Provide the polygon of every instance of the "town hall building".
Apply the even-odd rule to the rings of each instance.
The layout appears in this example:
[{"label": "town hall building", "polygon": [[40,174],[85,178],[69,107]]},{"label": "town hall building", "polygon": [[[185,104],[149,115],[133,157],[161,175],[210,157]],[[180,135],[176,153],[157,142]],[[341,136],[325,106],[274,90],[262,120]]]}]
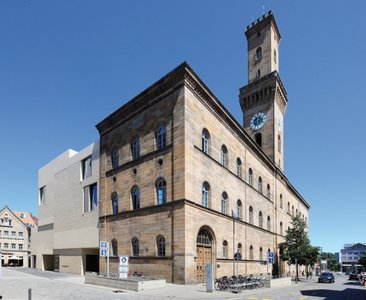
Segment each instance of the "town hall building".
[{"label": "town hall building", "polygon": [[[245,34],[248,42],[248,83],[239,90],[239,99],[243,114],[242,125],[236,120],[186,62],[180,65],[96,125],[100,135],[99,220],[99,241],[110,241],[109,270],[118,273],[118,255],[129,255],[129,271],[164,277],[167,281],[177,283],[196,283],[205,281],[205,264],[213,264],[214,277],[236,274],[256,274],[270,272],[285,275],[289,270],[288,264],[282,261],[279,248],[294,215],[300,215],[308,224],[309,205],[284,174],[284,118],[288,101],[286,91],[279,75],[279,45],[281,36],[272,12],[268,12],[247,27]],[[276,253],[275,264],[267,265],[267,251]],[[100,272],[105,272],[107,260],[100,256],[99,267]]]}]

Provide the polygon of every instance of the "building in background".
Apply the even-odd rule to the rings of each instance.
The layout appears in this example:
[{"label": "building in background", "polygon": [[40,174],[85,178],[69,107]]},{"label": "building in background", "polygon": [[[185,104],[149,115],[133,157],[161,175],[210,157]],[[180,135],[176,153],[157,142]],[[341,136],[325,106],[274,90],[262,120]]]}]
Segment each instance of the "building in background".
[{"label": "building in background", "polygon": [[33,234],[32,245],[32,266],[42,270],[49,270],[70,273],[83,274],[87,271],[98,271],[99,244],[98,237],[98,200],[99,178],[99,142],[95,142],[79,152],[68,150],[40,169],[38,181],[39,195],[39,210],[38,231]]},{"label": "building in background", "polygon": [[22,266],[26,267],[30,266],[30,246],[32,233],[37,227],[37,218],[33,216],[31,212],[14,212],[7,206],[0,211],[0,247],[2,254],[2,258],[1,262],[3,266]]},{"label": "building in background", "polygon": [[342,272],[346,272],[347,273],[355,271],[357,272],[362,270],[362,266],[358,263],[360,259],[366,251],[366,243],[351,243],[349,244],[345,244],[343,249],[340,250],[341,270]]},{"label": "building in background", "polygon": [[[279,75],[279,45],[281,36],[273,15],[269,12],[248,26],[246,32],[248,44],[248,84],[240,89],[239,98],[244,118],[243,125],[239,124],[187,63],[183,63],[102,121],[97,126],[100,136],[100,239],[110,242],[110,270],[118,273],[119,255],[129,255],[129,273],[140,272],[146,275],[161,275],[168,281],[178,283],[196,283],[205,281],[205,265],[212,264],[214,277],[237,274],[256,274],[270,272],[274,274],[287,274],[295,270],[282,261],[279,246],[291,224],[292,216],[299,215],[308,223],[309,205],[284,175],[284,116],[287,105],[287,94]],[[276,258],[273,265],[266,265],[268,252],[274,252]],[[105,258],[100,258],[100,272],[107,270]]]}]

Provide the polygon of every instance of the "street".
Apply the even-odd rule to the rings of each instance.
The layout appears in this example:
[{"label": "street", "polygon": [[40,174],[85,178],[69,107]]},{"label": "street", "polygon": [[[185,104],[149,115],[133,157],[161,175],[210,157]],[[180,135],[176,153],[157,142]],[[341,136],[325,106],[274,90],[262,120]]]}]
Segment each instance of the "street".
[{"label": "street", "polygon": [[[345,300],[349,299],[356,300],[366,300],[366,288],[359,285],[358,281],[349,281],[348,276],[342,275],[336,275],[334,284],[322,283],[317,283],[317,277],[308,280],[301,278],[298,284],[293,282],[291,286],[284,288],[263,288],[251,290],[245,290],[237,294],[227,291],[215,291],[212,293],[206,293],[204,285],[185,285],[167,284],[166,289],[161,289],[139,292],[127,291],[123,289],[123,286],[117,287],[115,289],[84,284],[84,276],[50,272],[42,272],[34,269],[20,268],[3,268],[2,276],[0,280],[0,295],[5,299],[28,299],[28,289],[32,289],[32,299],[37,300],[50,299],[54,300],[61,299],[142,299],[148,300],[153,299],[233,299],[258,300],[301,300],[310,299]],[[122,293],[114,293],[119,289]]]}]

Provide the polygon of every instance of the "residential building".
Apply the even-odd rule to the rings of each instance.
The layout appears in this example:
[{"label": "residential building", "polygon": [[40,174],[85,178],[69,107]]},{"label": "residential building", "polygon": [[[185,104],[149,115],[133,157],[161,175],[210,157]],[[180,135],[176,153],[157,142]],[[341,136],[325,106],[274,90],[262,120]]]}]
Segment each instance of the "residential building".
[{"label": "residential building", "polygon": [[37,219],[29,212],[14,212],[7,206],[0,211],[0,249],[2,254],[2,258],[1,262],[3,266],[22,266],[27,267],[29,266],[30,252],[31,234],[33,229],[37,228]]},{"label": "residential building", "polygon": [[[236,274],[256,274],[270,272],[274,274],[286,274],[291,271],[289,265],[282,261],[279,247],[294,215],[299,215],[308,223],[310,206],[290,182],[284,173],[284,117],[288,101],[286,91],[279,75],[279,45],[281,37],[273,14],[269,12],[248,26],[245,34],[248,42],[248,84],[239,90],[239,99],[244,118],[243,125],[239,124],[187,63],[183,63],[96,125],[100,135],[100,204],[99,208],[100,226],[99,239],[110,242],[110,270],[118,273],[119,255],[129,255],[129,273],[140,272],[147,275],[161,275],[168,281],[178,283],[190,283],[205,282],[205,264],[212,264],[214,277]],[[266,265],[268,251],[277,255],[274,265]],[[107,270],[107,259],[100,257],[100,272]]]},{"label": "residential building", "polygon": [[360,259],[366,252],[366,243],[351,243],[349,244],[345,244],[343,249],[340,250],[340,258],[341,268],[342,272],[344,272],[348,273],[354,271],[361,271],[363,266],[358,263]]},{"label": "residential building", "polygon": [[39,198],[39,221],[38,231],[34,233],[32,243],[32,266],[42,270],[50,270],[68,273],[83,274],[87,271],[98,271],[99,244],[98,235],[98,199],[99,177],[99,142],[95,142],[79,152],[68,150],[40,169],[38,178]]}]

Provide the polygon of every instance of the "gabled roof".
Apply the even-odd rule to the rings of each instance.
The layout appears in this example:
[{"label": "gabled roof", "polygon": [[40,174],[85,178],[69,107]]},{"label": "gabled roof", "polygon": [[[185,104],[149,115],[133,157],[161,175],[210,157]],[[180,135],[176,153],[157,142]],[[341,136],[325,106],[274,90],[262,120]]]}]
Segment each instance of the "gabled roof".
[{"label": "gabled roof", "polygon": [[38,225],[38,218],[34,217],[31,212],[14,212],[14,213],[24,224],[28,224],[33,227],[37,227]]}]

